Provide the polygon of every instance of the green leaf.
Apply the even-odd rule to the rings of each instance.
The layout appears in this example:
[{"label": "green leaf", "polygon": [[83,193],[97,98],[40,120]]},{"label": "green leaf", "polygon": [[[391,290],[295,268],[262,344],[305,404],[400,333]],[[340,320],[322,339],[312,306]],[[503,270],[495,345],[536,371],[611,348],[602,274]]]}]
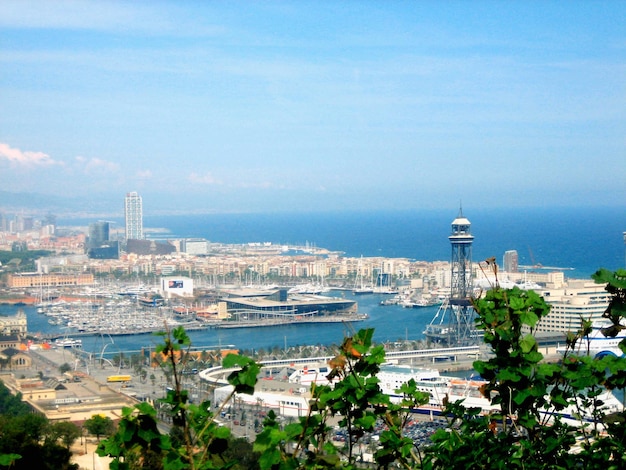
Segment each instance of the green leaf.
[{"label": "green leaf", "polygon": [[523,309],[524,309],[525,304],[524,299],[521,298],[516,296],[511,296],[510,298],[510,302],[509,306],[511,310],[515,311],[519,311]]},{"label": "green leaf", "polygon": [[186,331],[184,327],[180,326],[175,328],[172,331],[172,335],[173,337],[179,345],[188,346],[191,344],[191,340]]},{"label": "green leaf", "polygon": [[333,468],[331,467],[336,467],[340,463],[340,459],[338,455],[335,453],[331,454],[323,454],[318,456],[318,462],[322,464],[324,467]]},{"label": "green leaf", "polygon": [[303,427],[301,423],[297,422],[298,423],[292,423],[285,426],[284,431],[287,437],[287,439],[292,440],[296,440],[302,435],[303,431]]},{"label": "green leaf", "polygon": [[526,359],[529,363],[533,363],[533,364],[537,363],[543,359],[543,354],[537,351],[532,351],[527,354],[526,355]]},{"label": "green leaf", "polygon": [[502,369],[498,374],[498,379],[501,381],[507,381],[518,382],[521,378],[520,374],[514,371],[516,370],[513,369]]},{"label": "green leaf", "polygon": [[155,409],[150,403],[146,402],[142,402],[140,403],[135,405],[135,407],[139,412],[141,414],[150,416],[156,418],[157,413]]},{"label": "green leaf", "polygon": [[261,470],[268,470],[272,469],[273,465],[278,464],[280,461],[281,456],[280,452],[276,449],[266,449],[261,455],[258,462]]},{"label": "green leaf", "polygon": [[237,366],[242,367],[246,366],[250,364],[254,363],[254,360],[245,356],[238,355],[236,354],[230,353],[222,360],[222,366],[225,368],[232,368]]},{"label": "green leaf", "polygon": [[539,321],[539,318],[534,312],[530,311],[522,311],[520,315],[520,319],[522,323],[522,324],[526,325],[532,328],[534,328],[538,321]]},{"label": "green leaf", "polygon": [[15,461],[22,458],[22,456],[18,454],[12,453],[8,454],[0,454],[0,465],[8,467],[12,465]]},{"label": "green leaf", "polygon": [[223,439],[227,439],[230,437],[231,433],[230,429],[228,427],[224,426],[218,426],[215,430],[213,435],[217,438]]},{"label": "green leaf", "polygon": [[537,346],[537,344],[536,340],[534,336],[530,334],[529,334],[525,336],[524,336],[520,342],[520,346],[523,353],[528,353],[534,350],[536,350]]},{"label": "green leaf", "polygon": [[257,382],[257,377],[261,369],[260,365],[251,359],[243,356],[233,354],[229,354],[224,358],[223,365],[227,368],[231,368],[238,365],[242,366],[242,370],[234,371],[229,375],[227,379],[230,384],[234,386],[236,393],[243,393],[251,395],[254,393],[254,388]]},{"label": "green leaf", "polygon": [[367,415],[355,420],[355,424],[361,427],[366,430],[370,430],[373,429],[374,425],[376,422],[376,417],[371,415]]}]

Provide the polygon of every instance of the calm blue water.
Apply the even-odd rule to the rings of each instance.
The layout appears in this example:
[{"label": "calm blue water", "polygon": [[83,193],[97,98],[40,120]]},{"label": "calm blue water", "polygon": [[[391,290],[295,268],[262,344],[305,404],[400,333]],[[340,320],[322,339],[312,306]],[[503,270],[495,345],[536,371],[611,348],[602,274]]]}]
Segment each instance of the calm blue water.
[{"label": "calm blue water", "polygon": [[[280,348],[301,345],[312,345],[321,344],[325,345],[340,344],[346,334],[351,334],[351,327],[341,324],[320,324],[316,325],[287,325],[268,328],[216,329],[188,332],[195,346],[226,348],[229,344],[241,349],[270,349],[276,346]],[[408,309],[397,306],[380,306],[380,301],[388,296],[381,295],[370,295],[354,297],[351,292],[345,292],[346,299],[357,299],[360,313],[369,313],[369,319],[351,324],[355,330],[362,328],[375,328],[374,338],[377,343],[402,339],[417,340],[423,337],[422,333],[436,312],[435,306],[421,309]],[[159,338],[151,335],[138,335],[134,336],[113,336],[114,344],[107,346],[106,352],[111,353],[152,348],[159,343]],[[64,333],[64,329],[48,324],[48,317],[37,313],[35,307],[22,307],[27,315],[29,332]],[[82,337],[84,350],[100,352],[110,340],[97,337]],[[0,305],[0,314],[16,314],[17,307]],[[341,296],[339,291],[332,295]]]},{"label": "calm blue water", "polygon": [[[404,211],[297,214],[225,214],[182,216],[145,216],[144,223],[145,228],[166,228],[168,238],[199,237],[215,242],[240,243],[268,241],[279,244],[309,244],[344,252],[349,256],[375,256],[398,257],[429,261],[450,259],[451,251],[448,237],[452,220],[457,216],[458,210],[449,211]],[[613,270],[624,266],[625,252],[623,233],[626,229],[626,208],[563,208],[476,210],[465,208],[464,215],[471,221],[474,237],[473,260],[478,261],[493,256],[500,262],[505,250],[518,250],[521,265],[541,263],[545,266],[572,267],[575,271],[565,271],[568,277],[587,278],[601,266]],[[347,330],[343,325],[293,325],[268,329],[212,330],[190,333],[196,346],[234,345],[239,348],[267,348],[287,345],[340,343]],[[435,313],[436,308],[406,309],[396,306],[378,306],[382,296],[358,296],[359,310],[370,315],[369,320],[355,324],[355,328],[375,327],[375,341],[393,341],[400,338],[420,339],[424,329]],[[137,349],[155,344],[157,339],[149,336],[115,337],[116,344],[106,351],[119,347],[123,350]],[[46,318],[27,308],[30,331],[51,331]],[[103,347],[94,340],[84,339],[85,348],[99,351]],[[60,225],[86,224],[95,220],[59,220]],[[0,313],[13,313],[12,307],[0,306]]]}]

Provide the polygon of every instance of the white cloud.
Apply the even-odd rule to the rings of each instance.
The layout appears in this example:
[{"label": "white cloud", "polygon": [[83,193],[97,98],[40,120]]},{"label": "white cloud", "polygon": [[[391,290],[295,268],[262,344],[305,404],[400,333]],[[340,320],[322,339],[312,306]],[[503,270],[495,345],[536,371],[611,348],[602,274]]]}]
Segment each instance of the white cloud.
[{"label": "white cloud", "polygon": [[138,178],[143,179],[150,179],[154,176],[153,175],[152,171],[148,169],[149,170],[139,170],[136,175]]},{"label": "white cloud", "polygon": [[98,158],[88,158],[79,156],[75,158],[78,163],[84,173],[92,173],[105,171],[108,172],[115,172],[119,171],[120,167],[117,163],[108,161]]},{"label": "white cloud", "polygon": [[203,175],[198,174],[194,172],[189,175],[188,179],[190,182],[195,184],[212,185],[218,185],[222,183],[214,177],[209,171]]},{"label": "white cloud", "polygon": [[10,147],[8,144],[0,142],[0,161],[4,160],[16,165],[32,167],[39,166],[62,165],[64,163],[55,160],[47,154],[42,152],[25,151],[15,148]]},{"label": "white cloud", "polygon": [[43,1],[21,0],[1,0],[0,5],[0,27],[55,30],[83,30],[125,32],[131,31],[147,34],[162,34],[166,32],[179,35],[197,34],[202,35],[213,35],[224,29],[218,25],[205,25],[197,21],[198,15],[196,9],[181,8],[173,2],[165,8],[157,6],[155,9],[151,2],[116,2],[96,0],[67,0]]}]

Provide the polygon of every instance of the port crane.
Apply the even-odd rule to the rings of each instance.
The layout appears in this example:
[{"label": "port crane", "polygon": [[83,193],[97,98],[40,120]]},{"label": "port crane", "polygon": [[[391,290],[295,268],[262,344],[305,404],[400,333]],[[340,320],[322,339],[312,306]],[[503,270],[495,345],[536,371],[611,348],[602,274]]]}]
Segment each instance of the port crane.
[{"label": "port crane", "polygon": [[535,261],[534,254],[530,246],[527,246],[530,258],[532,265],[521,265],[517,268],[524,270],[547,270],[551,271],[560,270],[564,271],[569,270],[574,270],[574,267],[565,267],[545,266],[542,264]]}]

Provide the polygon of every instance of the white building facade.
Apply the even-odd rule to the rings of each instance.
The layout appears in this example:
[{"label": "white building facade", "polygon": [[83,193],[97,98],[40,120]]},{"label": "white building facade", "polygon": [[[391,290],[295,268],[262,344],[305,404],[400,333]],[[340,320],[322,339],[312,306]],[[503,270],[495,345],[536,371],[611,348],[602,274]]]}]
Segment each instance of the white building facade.
[{"label": "white building facade", "polygon": [[209,250],[209,242],[204,239],[185,239],[181,241],[181,251],[190,255],[204,255],[208,254]]},{"label": "white building facade", "polygon": [[132,239],[135,240],[140,240],[144,239],[143,228],[143,222],[142,199],[137,192],[128,192],[125,198],[125,232],[126,240]]},{"label": "white building facade", "polygon": [[610,295],[606,292],[604,284],[597,284],[592,281],[577,280],[569,282],[567,287],[560,289],[552,289],[541,292],[546,302],[551,306],[550,313],[537,324],[537,332],[560,332],[577,331],[581,325],[581,319],[595,321],[601,320],[603,314],[606,310],[610,300]]},{"label": "white building facade", "polygon": [[168,299],[176,296],[181,297],[193,297],[193,280],[187,277],[177,276],[173,276],[169,277],[161,277],[161,295]]}]

